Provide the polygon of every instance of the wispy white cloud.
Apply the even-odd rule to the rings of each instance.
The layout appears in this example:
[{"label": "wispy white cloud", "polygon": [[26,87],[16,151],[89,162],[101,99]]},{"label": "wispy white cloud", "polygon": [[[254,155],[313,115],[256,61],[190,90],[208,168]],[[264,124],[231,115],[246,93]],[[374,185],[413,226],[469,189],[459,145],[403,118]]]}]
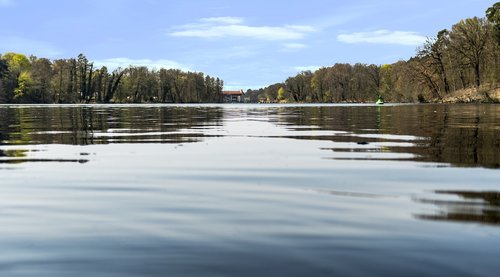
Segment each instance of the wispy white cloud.
[{"label": "wispy white cloud", "polygon": [[126,68],[130,66],[143,66],[147,67],[151,69],[158,69],[162,68],[169,69],[179,69],[187,71],[192,70],[187,66],[175,61],[163,59],[154,60],[148,59],[131,59],[123,57],[119,57],[117,58],[110,58],[106,59],[94,60],[94,64],[100,67],[105,66],[109,69],[113,70],[120,67],[122,68]]},{"label": "wispy white cloud", "polygon": [[341,42],[354,44],[359,43],[386,44],[394,44],[414,46],[419,45],[425,42],[426,37],[421,35],[415,32],[403,31],[378,30],[371,32],[357,32],[349,34],[341,34],[337,36],[337,40]]},{"label": "wispy white cloud", "polygon": [[[48,58],[54,58],[59,56],[63,54],[61,50],[55,46],[48,42],[44,41],[37,40],[18,37],[3,37],[0,46],[0,52],[13,52],[22,53],[28,55],[35,55]],[[5,0],[0,0],[1,1]]]},{"label": "wispy white cloud", "polygon": [[266,40],[295,40],[304,38],[307,34],[315,31],[316,30],[313,26],[299,25],[267,26],[252,26],[243,24],[244,22],[243,18],[233,17],[217,17],[213,18],[203,18],[194,23],[174,27],[175,31],[169,33],[170,36],[179,37],[215,38],[239,37]]},{"label": "wispy white cloud", "polygon": [[296,66],[291,69],[294,71],[299,71],[297,72],[307,71],[311,71],[313,72],[317,70],[323,66],[315,65],[310,65],[308,66]]},{"label": "wispy white cloud", "polygon": [[237,17],[210,17],[208,18],[203,18],[199,20],[200,22],[209,23],[230,24],[239,24],[243,22],[244,21],[243,18]]},{"label": "wispy white cloud", "polygon": [[309,47],[305,44],[301,43],[286,43],[282,45],[283,47],[282,51],[289,52],[293,52],[298,51],[300,50]]}]

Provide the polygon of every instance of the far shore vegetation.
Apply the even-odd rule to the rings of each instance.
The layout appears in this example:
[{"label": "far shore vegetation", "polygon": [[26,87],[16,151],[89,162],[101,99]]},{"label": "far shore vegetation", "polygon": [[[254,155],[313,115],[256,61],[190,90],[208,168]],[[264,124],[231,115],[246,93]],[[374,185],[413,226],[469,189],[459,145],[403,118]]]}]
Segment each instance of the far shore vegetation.
[{"label": "far shore vegetation", "polygon": [[[500,102],[500,1],[487,9],[485,18],[474,17],[465,19],[431,37],[417,49],[415,56],[405,61],[398,61],[392,64],[377,65],[337,63],[330,67],[324,67],[314,71],[304,71],[279,83],[257,90],[247,90],[245,97],[247,102],[329,103],[350,102],[374,102],[380,94],[388,102]],[[81,53],[77,58],[51,60],[12,52],[0,54],[0,103],[217,103],[222,102],[223,80],[198,72],[186,72],[176,69],[151,69],[141,66],[132,66],[110,70],[105,66],[98,68]]]}]

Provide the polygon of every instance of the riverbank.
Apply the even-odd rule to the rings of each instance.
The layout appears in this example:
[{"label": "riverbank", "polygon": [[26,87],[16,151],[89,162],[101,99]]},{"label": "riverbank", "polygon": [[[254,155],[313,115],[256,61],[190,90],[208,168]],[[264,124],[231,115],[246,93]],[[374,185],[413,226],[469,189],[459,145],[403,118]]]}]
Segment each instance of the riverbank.
[{"label": "riverbank", "polygon": [[456,91],[447,95],[441,99],[434,99],[433,103],[434,102],[451,103],[500,103],[500,87],[494,88],[470,88]]}]

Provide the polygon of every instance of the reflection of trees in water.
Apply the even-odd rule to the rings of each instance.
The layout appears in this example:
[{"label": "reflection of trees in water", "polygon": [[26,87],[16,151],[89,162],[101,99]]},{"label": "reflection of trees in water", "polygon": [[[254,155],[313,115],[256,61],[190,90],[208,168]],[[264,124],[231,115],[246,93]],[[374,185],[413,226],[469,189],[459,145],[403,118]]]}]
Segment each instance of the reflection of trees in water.
[{"label": "reflection of trees in water", "polygon": [[[391,142],[391,138],[383,138],[384,135],[407,135],[422,138],[418,140],[407,141],[413,146],[390,146],[385,150],[397,153],[408,153],[416,155],[412,160],[442,163],[450,163],[456,166],[478,166],[494,168],[500,168],[500,110],[498,106],[492,105],[409,105],[411,106],[357,107],[321,107],[291,108],[296,110],[293,116],[282,118],[290,128],[300,132],[299,128],[294,129],[293,125],[319,126],[321,130],[345,131],[350,134],[327,137],[308,137],[312,139],[326,139],[341,142],[371,143],[376,142]],[[377,138],[359,136],[360,135],[373,134],[382,136]],[[351,151],[362,151],[362,148],[356,148]]]},{"label": "reflection of trees in water", "polygon": [[[221,126],[223,117],[229,118],[245,114],[251,117],[266,119],[280,125],[285,125],[290,131],[290,138],[302,131],[311,131],[311,135],[294,137],[302,139],[323,139],[337,142],[358,143],[364,147],[353,146],[349,151],[391,152],[396,153],[411,154],[411,160],[453,164],[455,166],[478,166],[494,168],[500,168],[500,108],[494,105],[407,105],[403,106],[303,106],[260,109],[250,109],[233,113],[220,107],[158,106],[115,107],[103,106],[8,108],[1,108],[0,139],[5,144],[50,144],[54,143],[83,145],[106,143],[131,143],[140,142],[175,143],[201,140],[206,134],[202,129],[206,127]],[[314,131],[319,130],[344,131],[348,134],[334,133],[330,135],[315,136]],[[386,135],[406,135],[418,138],[417,140],[394,139]],[[383,146],[369,147],[376,142],[390,143]]]},{"label": "reflection of trees in water", "polygon": [[3,120],[0,126],[0,139],[5,144],[70,144],[77,145],[119,143],[145,143],[149,142],[168,143],[174,143],[200,141],[204,134],[192,132],[181,132],[200,126],[213,126],[221,125],[223,113],[221,108],[186,107],[98,107],[82,106],[80,107],[56,107],[10,108],[0,109]]},{"label": "reflection of trees in water", "polygon": [[436,194],[441,195],[456,196],[460,198],[457,200],[446,200],[424,199],[416,199],[416,201],[423,203],[436,205],[439,211],[435,214],[424,214],[416,215],[417,218],[428,220],[459,221],[464,222],[472,222],[488,224],[500,224],[500,192],[482,192],[460,191],[435,191]]},{"label": "reflection of trees in water", "polygon": [[28,152],[27,150],[21,149],[4,150],[0,149],[0,157],[12,157],[17,158],[22,157],[26,157],[26,152]]},{"label": "reflection of trees in water", "polygon": [[[450,162],[456,165],[462,166],[475,165],[496,168],[500,167],[500,131],[497,120],[498,114],[493,106],[473,106],[469,107],[459,106],[455,107],[445,106],[437,106],[445,110],[437,113],[436,125],[441,129],[441,132],[432,136],[429,141],[429,147],[426,154],[431,158],[435,158],[440,162]],[[464,111],[460,110],[459,107],[463,107]]]},{"label": "reflection of trees in water", "polygon": [[5,164],[19,164],[29,162],[66,162],[85,163],[89,161],[88,159],[73,159],[51,158],[37,158],[29,157],[29,153],[34,150],[18,149],[12,149],[6,150],[4,149],[0,149],[0,165]]}]

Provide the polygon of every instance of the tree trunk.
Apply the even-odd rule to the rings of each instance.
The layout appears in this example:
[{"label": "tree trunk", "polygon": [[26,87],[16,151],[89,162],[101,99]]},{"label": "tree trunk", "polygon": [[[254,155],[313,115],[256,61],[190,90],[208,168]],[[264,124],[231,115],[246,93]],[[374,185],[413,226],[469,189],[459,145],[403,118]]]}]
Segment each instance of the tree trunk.
[{"label": "tree trunk", "polygon": [[480,64],[478,63],[476,63],[474,67],[474,69],[476,85],[479,89],[480,86]]},{"label": "tree trunk", "polygon": [[444,85],[445,93],[445,94],[449,94],[450,90],[449,82],[448,81],[445,70],[444,63],[440,56],[439,60],[439,64],[442,77]]},{"label": "tree trunk", "polygon": [[92,81],[93,67],[93,63],[91,63],[90,66],[89,76],[87,81],[86,90],[86,100],[85,98],[86,103],[89,103],[92,98],[94,91],[93,93],[92,85]]}]

